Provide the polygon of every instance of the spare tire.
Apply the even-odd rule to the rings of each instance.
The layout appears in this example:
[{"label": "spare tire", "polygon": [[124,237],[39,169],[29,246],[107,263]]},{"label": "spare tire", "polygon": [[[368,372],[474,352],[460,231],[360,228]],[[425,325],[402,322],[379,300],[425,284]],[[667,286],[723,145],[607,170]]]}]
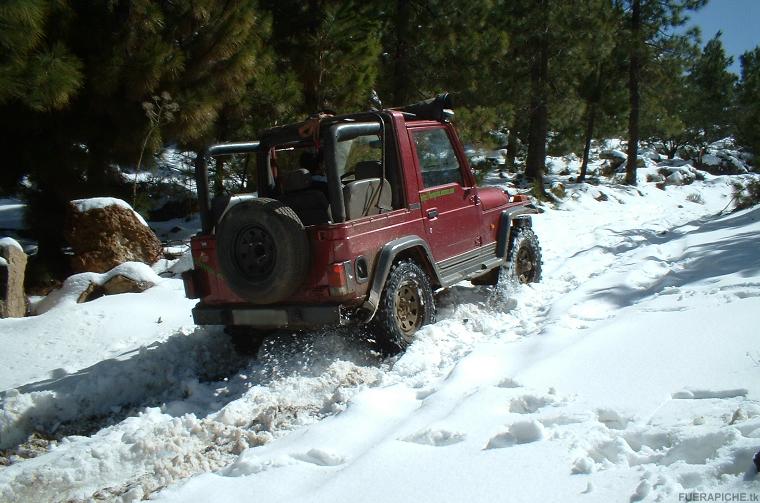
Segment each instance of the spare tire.
[{"label": "spare tire", "polygon": [[250,302],[260,304],[271,304],[282,300],[293,294],[304,281],[309,268],[309,242],[304,226],[293,210],[279,201],[265,198],[259,198],[237,203],[225,213],[216,228],[217,250],[220,269],[230,288],[241,297]]}]

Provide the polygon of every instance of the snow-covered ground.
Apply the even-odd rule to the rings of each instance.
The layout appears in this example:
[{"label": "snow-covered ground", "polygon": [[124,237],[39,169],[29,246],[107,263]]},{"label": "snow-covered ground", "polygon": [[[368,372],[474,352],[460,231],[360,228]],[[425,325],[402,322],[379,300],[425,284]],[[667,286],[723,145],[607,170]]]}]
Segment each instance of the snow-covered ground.
[{"label": "snow-covered ground", "polygon": [[[751,458],[760,448],[760,255],[760,207],[717,216],[729,204],[733,177],[715,177],[661,190],[645,179],[657,170],[648,164],[640,173],[641,186],[572,184],[566,176],[552,175],[565,184],[565,201],[533,219],[544,251],[544,281],[530,286],[474,287],[464,283],[438,295],[439,322],[423,329],[405,355],[383,360],[355,329],[277,336],[251,361],[235,353],[220,330],[194,328],[179,279],[152,277],[157,286],[143,293],[103,297],[83,305],[65,301],[79,290],[72,284],[41,316],[0,322],[0,450],[0,501],[134,500],[149,497],[162,501],[575,501],[584,502],[679,501],[719,494],[759,501],[760,480]],[[576,161],[555,160],[555,168],[576,168]]]}]

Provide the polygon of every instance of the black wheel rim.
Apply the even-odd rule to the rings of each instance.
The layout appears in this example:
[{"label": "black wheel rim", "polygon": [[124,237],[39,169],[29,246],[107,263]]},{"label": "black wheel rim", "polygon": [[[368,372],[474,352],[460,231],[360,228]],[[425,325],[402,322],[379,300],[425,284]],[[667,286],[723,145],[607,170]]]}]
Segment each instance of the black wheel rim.
[{"label": "black wheel rim", "polygon": [[423,318],[423,307],[421,299],[419,286],[414,281],[406,281],[400,285],[395,294],[394,299],[394,314],[397,326],[405,336],[411,335],[421,326]]},{"label": "black wheel rim", "polygon": [[248,226],[239,232],[234,242],[233,253],[234,262],[241,273],[247,278],[253,280],[267,279],[274,267],[276,258],[275,245],[273,238],[267,231],[257,226]]},{"label": "black wheel rim", "polygon": [[535,276],[535,270],[536,266],[535,262],[536,258],[532,250],[528,247],[523,246],[518,251],[515,261],[515,276],[520,283],[527,283],[532,282]]}]

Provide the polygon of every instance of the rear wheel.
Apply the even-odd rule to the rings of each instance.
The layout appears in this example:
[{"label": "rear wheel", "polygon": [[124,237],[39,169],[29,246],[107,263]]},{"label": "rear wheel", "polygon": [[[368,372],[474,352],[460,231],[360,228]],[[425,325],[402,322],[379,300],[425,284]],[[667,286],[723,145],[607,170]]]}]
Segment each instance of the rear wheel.
[{"label": "rear wheel", "polygon": [[230,342],[237,353],[241,355],[251,356],[255,356],[262,345],[266,337],[272,331],[266,330],[260,330],[244,326],[227,326],[224,331],[229,337]]},{"label": "rear wheel", "polygon": [[394,265],[390,272],[385,285],[377,312],[371,327],[380,348],[391,353],[396,353],[407,348],[414,339],[414,335],[420,327],[435,322],[435,308],[432,288],[427,274],[413,261],[401,261]]}]

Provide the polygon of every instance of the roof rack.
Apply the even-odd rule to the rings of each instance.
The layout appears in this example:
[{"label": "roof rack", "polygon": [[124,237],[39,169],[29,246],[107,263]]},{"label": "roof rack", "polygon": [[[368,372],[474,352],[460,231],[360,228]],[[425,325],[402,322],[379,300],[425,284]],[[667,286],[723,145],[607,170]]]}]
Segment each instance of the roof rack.
[{"label": "roof rack", "polygon": [[446,121],[451,119],[454,114],[452,110],[453,106],[452,100],[449,93],[442,93],[433,98],[394,109],[403,113],[405,117],[411,118],[432,120],[439,121]]}]

